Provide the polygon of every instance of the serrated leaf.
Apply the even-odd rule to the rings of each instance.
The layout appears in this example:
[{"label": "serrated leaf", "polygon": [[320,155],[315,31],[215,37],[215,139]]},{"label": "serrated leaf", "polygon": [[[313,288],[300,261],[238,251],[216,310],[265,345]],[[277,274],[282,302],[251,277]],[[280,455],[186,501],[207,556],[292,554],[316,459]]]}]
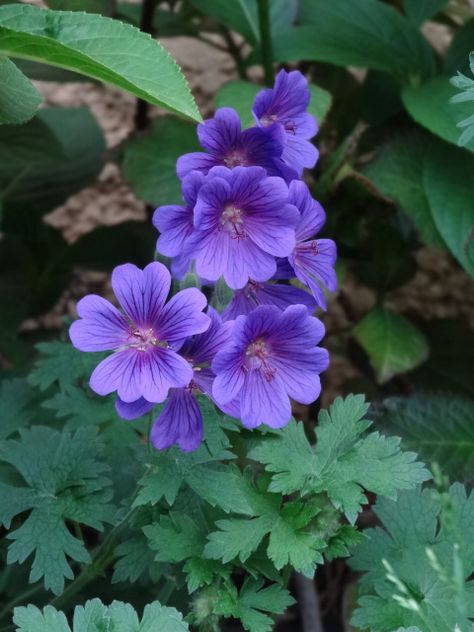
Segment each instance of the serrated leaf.
[{"label": "serrated leaf", "polygon": [[47,400],[42,403],[42,407],[54,411],[58,418],[68,418],[67,422],[68,426],[76,426],[93,424],[98,425],[108,421],[114,420],[120,424],[120,420],[115,409],[114,398],[98,397],[82,388],[71,385],[66,385],[64,389],[56,393],[52,398]]},{"label": "serrated leaf", "polygon": [[274,621],[267,613],[278,614],[283,613],[288,607],[294,603],[294,599],[289,595],[288,591],[276,584],[263,588],[263,581],[248,578],[244,583],[239,593],[234,588],[221,591],[217,602],[216,612],[227,618],[232,617],[240,619],[244,629],[250,632],[270,632],[273,627]]},{"label": "serrated leaf", "polygon": [[200,121],[200,116],[187,84],[176,63],[159,43],[130,25],[94,14],[83,14],[44,10],[23,4],[0,7],[0,53],[10,57],[24,58],[47,63],[80,73],[123,89],[151,103],[182,114],[194,120]]},{"label": "serrated leaf", "polygon": [[[395,496],[398,490],[409,489],[429,478],[429,474],[421,463],[416,462],[416,455],[410,452],[400,452],[399,439],[382,437],[378,432],[364,433],[372,423],[364,418],[367,408],[363,396],[350,395],[344,399],[337,398],[328,411],[321,411],[318,424],[316,448],[312,449],[302,430],[295,430],[296,422],[292,422],[278,433],[263,440],[248,453],[250,457],[265,464],[267,470],[273,473],[273,479],[269,489],[280,489],[286,493],[297,492],[304,494],[326,492],[336,508],[341,508],[351,522],[355,521],[358,512],[366,501],[363,489],[391,497]],[[293,470],[293,465],[299,457],[302,462],[295,477]]]},{"label": "serrated leaf", "polygon": [[182,203],[181,185],[176,176],[176,161],[181,154],[200,150],[194,126],[184,121],[169,117],[159,117],[154,121],[153,126],[149,134],[143,137],[130,140],[126,148],[122,166],[125,179],[129,182],[137,196],[146,202],[155,206],[165,203],[170,204],[177,204]]},{"label": "serrated leaf", "polygon": [[169,515],[161,517],[160,522],[143,527],[143,531],[148,539],[151,548],[157,551],[156,558],[157,561],[178,563],[190,557],[200,557],[205,543],[205,533],[190,516],[179,514],[171,511]]},{"label": "serrated leaf", "polygon": [[29,423],[34,414],[34,409],[32,405],[36,397],[36,392],[23,378],[16,378],[9,380],[4,380],[0,385],[0,440],[8,438],[13,433]]},{"label": "serrated leaf", "polygon": [[423,239],[428,244],[440,247],[445,247],[444,241],[439,233],[432,216],[423,180],[423,173],[424,163],[433,144],[432,139],[423,134],[418,134],[412,130],[404,134],[397,135],[390,139],[377,153],[374,159],[365,166],[362,170],[363,175],[369,179],[383,195],[394,200],[401,209],[411,218]]},{"label": "serrated leaf", "polygon": [[36,362],[29,376],[28,381],[32,386],[35,386],[44,391],[52,385],[58,383],[61,389],[66,389],[81,379],[88,379],[93,369],[103,357],[103,353],[83,353],[74,348],[70,343],[66,343],[56,341],[40,343],[35,348],[43,355]]},{"label": "serrated leaf", "polygon": [[218,576],[224,578],[228,578],[230,574],[230,568],[226,567],[218,561],[210,559],[206,559],[199,557],[194,557],[187,560],[183,568],[186,574],[186,579],[189,593],[191,594],[200,587],[211,585],[217,575]]},{"label": "serrated leaf", "polygon": [[[237,111],[241,119],[243,129],[255,125],[255,120],[252,114],[252,105],[255,97],[262,87],[252,83],[244,81],[236,81],[225,84],[220,88],[215,97],[215,103],[217,108],[224,107],[232,107]],[[311,99],[307,111],[315,117],[320,127],[323,124],[324,120],[330,109],[332,101],[332,97],[330,93],[316,85],[310,84],[309,88],[311,95]]]},{"label": "serrated leaf", "polygon": [[454,395],[419,393],[407,398],[393,397],[384,401],[383,413],[380,423],[387,432],[396,434],[402,437],[402,446],[406,449],[416,451],[428,463],[437,462],[444,473],[455,479],[469,480],[473,477],[474,467],[474,405],[471,400]]},{"label": "serrated leaf", "polygon": [[[456,94],[456,90],[450,83],[449,77],[439,76],[419,86],[406,87],[402,92],[402,99],[406,109],[415,121],[447,142],[457,145],[460,134],[458,124],[472,114],[472,109],[468,103],[452,103],[452,99]],[[474,138],[464,146],[470,151],[474,153]]]},{"label": "serrated leaf", "polygon": [[462,485],[454,484],[446,494],[440,495],[428,488],[402,492],[396,502],[379,498],[374,510],[387,531],[378,527],[365,532],[367,538],[355,550],[350,564],[354,569],[367,573],[361,578],[359,606],[351,622],[358,627],[376,632],[390,632],[399,627],[415,626],[421,629],[449,632],[469,629],[468,617],[474,616],[474,583],[468,580],[474,569],[473,525],[474,509],[474,494],[468,496]]},{"label": "serrated leaf", "polygon": [[384,383],[396,375],[414,369],[428,357],[429,350],[427,341],[421,332],[402,315],[392,310],[381,307],[375,307],[354,328],[353,335],[369,356],[371,363],[375,370],[379,383]]},{"label": "serrated leaf", "polygon": [[208,537],[208,542],[205,547],[205,555],[212,559],[220,559],[225,563],[237,558],[243,563],[247,560],[254,551],[256,551],[264,537],[269,533],[276,520],[275,515],[263,515],[250,520],[246,519],[233,518],[228,520],[220,520],[216,522],[216,526],[219,530],[211,533]]},{"label": "serrated leaf", "polygon": [[430,47],[418,31],[394,8],[376,0],[334,0],[330,2],[323,0],[300,0],[299,23],[304,26],[293,27],[279,34],[273,43],[273,52],[274,60],[279,62],[298,61],[321,61],[343,66],[350,65],[388,72],[403,83],[431,75],[434,70],[434,58]]},{"label": "serrated leaf", "polygon": [[[474,262],[469,254],[469,246],[474,230],[474,198],[470,184],[470,180],[474,171],[474,156],[454,147],[444,146],[430,152],[426,159],[423,177],[428,199],[436,226],[446,244],[462,266],[470,275],[474,277]],[[438,177],[442,171],[443,178]]]},{"label": "serrated leaf", "polygon": [[110,606],[105,606],[98,598],[86,602],[84,606],[77,606],[74,612],[73,622],[71,630],[64,614],[51,606],[46,606],[43,611],[32,605],[25,607],[15,608],[13,622],[17,627],[17,632],[159,632],[185,632],[189,629],[182,616],[176,609],[163,606],[157,601],[145,606],[141,621],[132,606],[115,600]]},{"label": "serrated leaf", "polygon": [[111,497],[110,482],[102,475],[108,468],[96,460],[100,446],[97,442],[95,428],[82,428],[73,434],[66,432],[60,433],[47,427],[35,426],[29,430],[20,430],[21,441],[9,440],[0,444],[0,458],[14,467],[24,480],[24,487],[0,484],[0,522],[8,528],[13,517],[31,508],[30,514],[16,530],[10,532],[7,537],[13,541],[8,550],[8,563],[18,562],[23,563],[29,555],[34,554],[30,577],[31,583],[44,577],[45,587],[58,594],[64,589],[64,578],[72,578],[73,574],[65,556],[80,562],[90,562],[90,557],[82,542],[72,535],[65,524],[65,520],[73,520],[98,530],[102,530],[104,521],[111,521],[112,515],[109,503]]},{"label": "serrated leaf", "polygon": [[0,58],[0,124],[18,124],[26,122],[32,118],[42,101],[42,96],[36,89],[26,76],[19,70],[13,62],[6,58]]}]

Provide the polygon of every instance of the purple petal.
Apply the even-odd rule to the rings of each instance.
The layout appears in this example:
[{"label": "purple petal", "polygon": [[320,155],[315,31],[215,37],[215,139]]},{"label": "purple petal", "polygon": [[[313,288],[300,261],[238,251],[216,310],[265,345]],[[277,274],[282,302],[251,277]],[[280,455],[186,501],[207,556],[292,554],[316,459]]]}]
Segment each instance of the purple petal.
[{"label": "purple petal", "polygon": [[225,404],[219,404],[213,400],[216,405],[223,413],[232,417],[236,419],[240,419],[241,415],[240,410],[240,396]]},{"label": "purple petal", "polygon": [[214,381],[212,393],[215,400],[219,405],[228,403],[237,397],[244,383],[245,372],[243,365],[243,352],[239,349],[220,351],[215,357],[212,363],[212,368],[216,376]]},{"label": "purple petal", "polygon": [[192,210],[186,207],[174,205],[158,207],[153,216],[153,224],[161,234],[160,235],[157,242],[157,250],[164,255],[171,257],[181,254],[185,246],[186,242],[194,231]]},{"label": "purple petal", "polygon": [[321,388],[319,374],[328,368],[329,362],[329,355],[326,349],[315,347],[306,351],[300,351],[294,356],[284,361],[277,359],[273,359],[273,364],[289,396],[301,404],[309,404],[316,400],[319,396]]},{"label": "purple petal", "polygon": [[295,271],[297,277],[301,282],[306,284],[311,290],[318,304],[324,309],[326,308],[326,299],[320,287],[321,284],[331,291],[334,291],[337,287],[337,279],[334,267],[337,253],[335,244],[332,240],[326,239],[320,239],[298,244],[293,254],[289,256],[289,261]]},{"label": "purple petal", "polygon": [[231,108],[222,108],[217,110],[213,118],[207,120],[198,126],[198,135],[201,146],[208,152],[213,155],[221,158],[225,156],[227,152],[235,147],[239,140],[241,132],[241,124],[240,119],[236,111]]},{"label": "purple petal", "polygon": [[209,368],[199,368],[194,370],[193,382],[199,389],[203,393],[212,399],[212,387],[215,377],[214,372]]},{"label": "purple petal", "polygon": [[312,169],[315,165],[319,156],[319,151],[311,142],[297,135],[287,134],[287,142],[282,153],[282,158],[285,163],[296,170],[300,178],[304,168]]},{"label": "purple petal", "polygon": [[169,448],[172,444],[177,444],[184,452],[190,452],[198,448],[203,438],[203,430],[202,415],[197,402],[188,389],[172,389],[169,399],[162,412],[155,422],[151,431],[150,439],[155,448],[162,450]]},{"label": "purple petal", "polygon": [[180,349],[180,354],[185,357],[195,366],[212,360],[218,351],[222,350],[228,343],[230,336],[230,327],[226,324],[224,324],[221,317],[213,308],[209,306],[207,312],[210,319],[210,326],[204,333],[198,334],[188,339]]},{"label": "purple petal", "polygon": [[149,264],[142,270],[132,264],[126,264],[116,267],[112,274],[112,286],[118,301],[133,324],[139,327],[152,327],[162,308],[170,289],[171,280],[169,272],[165,266],[157,261]]},{"label": "purple petal", "polygon": [[296,237],[298,242],[314,237],[321,229],[325,222],[326,218],[325,213],[319,202],[313,199],[306,184],[300,181],[295,180],[290,184],[289,191],[288,201],[298,209],[300,213],[300,219],[296,227]]},{"label": "purple petal", "polygon": [[245,161],[240,164],[246,165],[255,165],[263,167],[267,172],[269,176],[277,176],[282,178],[288,183],[299,176],[297,172],[294,168],[287,165],[282,159],[282,155],[286,142],[285,133],[282,127],[277,124],[265,129],[257,127],[250,128],[242,132],[240,144],[245,148]]},{"label": "purple petal", "polygon": [[189,209],[193,209],[196,203],[198,194],[201,187],[205,181],[205,175],[198,171],[193,171],[187,176],[183,180],[182,185],[182,189],[183,197]]},{"label": "purple petal", "polygon": [[247,233],[254,243],[266,252],[278,257],[284,257],[289,255],[295,247],[296,241],[294,227],[299,218],[297,208],[289,204],[284,204],[277,209],[262,212],[258,215],[249,216],[245,223]]},{"label": "purple petal", "polygon": [[207,306],[207,300],[203,293],[196,288],[189,288],[181,291],[171,298],[171,299],[162,310],[159,317],[155,324],[155,329],[159,338],[171,342],[181,340],[189,336],[206,331],[210,324],[210,317],[201,312]]},{"label": "purple petal", "polygon": [[204,152],[192,152],[183,155],[178,158],[176,168],[178,177],[182,180],[189,174],[194,171],[198,171],[204,174],[207,174],[211,168],[219,163],[217,159],[213,156]]},{"label": "purple petal", "polygon": [[88,295],[79,301],[77,305],[77,312],[81,318],[73,323],[69,330],[69,335],[74,346],[79,350],[93,352],[117,349],[126,342],[130,331],[130,327],[123,315],[108,301],[98,295]]},{"label": "purple petal", "polygon": [[117,397],[115,404],[116,411],[121,418],[127,420],[134,420],[146,414],[152,410],[155,404],[150,402],[143,398],[141,398],[133,402],[125,402],[118,398]]},{"label": "purple petal", "polygon": [[245,427],[250,428],[254,428],[262,424],[268,425],[273,428],[279,428],[287,424],[291,418],[291,405],[283,383],[276,374],[271,380],[267,379],[260,370],[256,370],[247,372],[245,378],[245,382],[240,395],[240,409],[242,422]]},{"label": "purple petal", "polygon": [[[295,353],[299,353],[300,349],[307,349],[313,347],[320,342],[326,332],[323,324],[318,318],[309,316],[306,308],[302,305],[293,305],[286,308],[279,319],[274,319],[274,325],[270,332],[272,348],[275,354],[282,357],[286,355],[290,357]],[[266,314],[262,314],[263,319]]]},{"label": "purple petal", "polygon": [[100,395],[106,395],[116,390],[120,399],[127,403],[131,403],[143,397],[150,402],[163,402],[171,387],[186,387],[192,379],[192,368],[187,361],[172,350],[159,347],[154,347],[143,352],[136,349],[129,349],[112,354],[98,365],[92,374],[90,380],[90,385],[93,390]]},{"label": "purple petal", "polygon": [[310,101],[310,94],[306,78],[298,71],[293,71],[288,73],[283,69],[277,75],[273,89],[268,89],[260,91],[255,98],[252,110],[257,121],[264,125],[270,124],[275,120],[282,122],[296,117],[306,110]]}]

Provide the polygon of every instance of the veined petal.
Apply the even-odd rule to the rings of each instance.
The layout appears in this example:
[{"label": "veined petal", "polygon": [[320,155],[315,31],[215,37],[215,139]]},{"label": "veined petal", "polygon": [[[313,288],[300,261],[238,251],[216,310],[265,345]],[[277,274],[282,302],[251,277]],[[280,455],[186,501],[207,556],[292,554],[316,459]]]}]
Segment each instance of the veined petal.
[{"label": "veined petal", "polygon": [[155,422],[151,431],[150,439],[155,448],[162,450],[169,448],[172,444],[178,444],[182,451],[191,452],[198,448],[203,438],[203,430],[202,415],[198,403],[188,389],[172,389],[169,399],[162,412]]},{"label": "veined petal", "polygon": [[209,305],[207,313],[210,319],[210,327],[204,332],[188,338],[180,350],[180,354],[189,359],[194,366],[211,361],[218,351],[222,350],[227,344],[230,338],[230,328],[228,324],[224,324],[220,315]]},{"label": "veined petal", "polygon": [[207,300],[203,293],[196,288],[189,288],[180,291],[168,302],[161,312],[159,318],[155,323],[155,330],[160,340],[171,342],[184,339],[186,337],[206,331],[210,324],[210,317],[201,312],[207,306]]},{"label": "veined petal", "polygon": [[194,230],[192,210],[186,207],[174,205],[158,207],[153,216],[153,224],[161,234],[160,235],[157,242],[157,250],[166,256],[172,257],[181,254],[187,241]]},{"label": "veined petal", "polygon": [[238,141],[241,133],[241,124],[240,119],[236,111],[231,108],[220,108],[216,112],[213,118],[209,119],[198,125],[198,135],[201,146],[209,153],[216,156],[223,157],[230,149],[234,148]]},{"label": "veined petal", "polygon": [[314,237],[321,229],[325,222],[326,218],[325,212],[319,203],[313,199],[306,184],[300,181],[294,180],[289,187],[289,194],[288,199],[289,203],[294,205],[300,211],[300,218],[296,226],[296,236],[298,243]]},{"label": "veined petal", "polygon": [[122,419],[129,420],[134,420],[146,414],[152,410],[155,404],[148,401],[142,397],[136,401],[127,403],[118,398],[116,399],[115,406],[117,413]]},{"label": "veined petal", "polygon": [[132,264],[126,264],[116,267],[112,274],[112,286],[120,304],[134,325],[141,327],[151,327],[157,318],[164,304],[170,289],[171,281],[169,272],[165,266],[158,262],[152,262],[142,270]]},{"label": "veined petal", "polygon": [[226,404],[237,397],[244,383],[245,373],[243,365],[242,351],[233,349],[220,351],[215,357],[212,363],[212,368],[216,376],[213,386],[212,393],[215,400],[219,405]]},{"label": "veined petal", "polygon": [[183,155],[178,158],[176,166],[177,176],[182,180],[193,171],[198,171],[206,175],[212,167],[220,164],[217,158],[204,152],[192,152]]},{"label": "veined petal", "polygon": [[300,351],[290,358],[281,359],[279,358],[273,358],[273,363],[288,395],[296,401],[302,404],[309,404],[316,400],[319,396],[321,388],[319,374],[328,368],[329,362],[329,355],[326,349],[315,347],[304,351]]},{"label": "veined petal", "polygon": [[77,309],[80,319],[75,321],[70,327],[69,334],[73,344],[78,350],[94,352],[117,349],[125,343],[130,332],[130,327],[123,315],[108,300],[96,295],[88,295],[78,302]]},{"label": "veined petal", "polygon": [[240,409],[242,422],[245,427],[252,428],[264,424],[274,428],[279,428],[287,424],[291,418],[291,405],[284,385],[278,375],[273,376],[269,381],[260,370],[247,372],[240,396]]}]

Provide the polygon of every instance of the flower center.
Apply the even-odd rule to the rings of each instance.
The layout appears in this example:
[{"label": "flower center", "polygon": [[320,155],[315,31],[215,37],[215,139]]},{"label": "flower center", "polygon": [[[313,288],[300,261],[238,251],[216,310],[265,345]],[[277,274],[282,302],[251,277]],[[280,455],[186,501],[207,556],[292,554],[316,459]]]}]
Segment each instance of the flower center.
[{"label": "flower center", "polygon": [[131,348],[137,349],[139,351],[145,351],[151,347],[157,346],[162,347],[167,347],[167,343],[158,339],[157,338],[152,328],[146,329],[137,329],[132,330],[129,344],[127,345]]},{"label": "flower center", "polygon": [[247,299],[253,299],[257,300],[259,291],[263,288],[263,284],[254,281],[250,279],[246,285],[243,290],[244,294]]},{"label": "flower center", "polygon": [[237,166],[248,166],[248,162],[244,153],[240,150],[235,149],[226,154],[223,159],[224,164],[229,168],[233,168]]},{"label": "flower center", "polygon": [[244,227],[244,219],[242,210],[232,205],[227,205],[220,217],[220,224],[232,237],[237,239],[245,237],[246,235]]},{"label": "flower center", "polygon": [[248,369],[261,369],[267,381],[271,382],[275,374],[275,369],[271,367],[269,363],[270,355],[270,350],[267,343],[263,338],[259,338],[248,345],[245,352],[246,360],[246,365]]},{"label": "flower center", "polygon": [[278,119],[277,115],[273,114],[265,114],[264,116],[260,118],[260,123],[261,121],[262,126],[266,127],[271,125],[272,124]]}]

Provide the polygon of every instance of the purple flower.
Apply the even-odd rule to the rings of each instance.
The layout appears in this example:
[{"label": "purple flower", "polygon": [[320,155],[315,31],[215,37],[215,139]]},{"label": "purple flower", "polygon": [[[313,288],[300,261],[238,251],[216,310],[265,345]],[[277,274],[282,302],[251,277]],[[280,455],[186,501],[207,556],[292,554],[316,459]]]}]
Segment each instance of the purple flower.
[{"label": "purple flower", "polygon": [[270,279],[276,271],[275,257],[289,256],[295,245],[295,226],[299,218],[298,210],[288,202],[288,188],[281,178],[267,176],[262,167],[237,167],[232,170],[222,167],[216,167],[211,172],[199,192],[194,212],[194,225],[197,231],[195,260],[197,275],[214,282],[223,275],[226,282],[233,290],[243,288],[250,278],[260,282]]},{"label": "purple flower", "polygon": [[305,305],[294,305],[281,312],[276,306],[259,306],[247,316],[240,316],[235,320],[228,347],[217,354],[212,364],[216,377],[213,384],[213,395],[218,404],[224,407],[228,404],[234,405],[238,399],[243,426],[253,428],[263,423],[275,428],[285,425],[291,418],[290,397],[303,404],[309,404],[319,396],[320,390],[319,374],[328,367],[328,352],[316,345],[324,336],[324,327],[318,319],[310,316]]},{"label": "purple flower", "polygon": [[[194,451],[202,441],[203,433],[203,423],[202,414],[194,394],[204,393],[212,398],[212,384],[215,376],[211,368],[211,361],[219,350],[226,346],[230,333],[230,323],[223,324],[220,315],[209,306],[208,313],[210,320],[209,328],[203,333],[187,338],[178,352],[192,367],[192,376],[186,387],[170,389],[168,400],[153,426],[150,439],[153,445],[158,449],[163,450],[176,443],[184,451]],[[131,403],[127,403],[118,398],[116,402],[116,408],[119,415],[123,418],[129,420],[137,418],[150,411],[156,405],[143,398]]]},{"label": "purple flower", "polygon": [[302,304],[306,306],[310,315],[314,312],[317,306],[316,302],[310,294],[304,290],[293,286],[273,283],[260,283],[250,280],[243,289],[235,291],[232,299],[222,314],[223,320],[233,320],[240,315],[247,315],[260,305],[274,305],[283,311],[289,306],[295,304]]},{"label": "purple flower", "polygon": [[[325,214],[320,204],[312,198],[307,186],[302,181],[293,181],[289,188],[289,202],[297,207],[300,212],[300,220],[296,227],[296,245],[288,260],[298,279],[310,288],[317,303],[321,308],[326,309],[326,299],[321,285],[325,286],[328,290],[333,291],[337,288],[337,279],[334,267],[337,255],[335,242],[330,239],[310,239],[320,231],[325,222]],[[281,273],[285,266],[281,263],[279,269]]]},{"label": "purple flower", "polygon": [[206,175],[213,166],[225,166],[229,168],[240,166],[261,166],[267,171],[268,175],[280,176],[288,182],[299,176],[294,168],[282,160],[282,154],[286,142],[284,130],[278,124],[264,129],[256,127],[242,131],[239,117],[236,111],[231,108],[223,108],[218,110],[213,118],[207,120],[198,126],[198,135],[200,143],[205,152],[196,152],[185,154],[177,160],[177,174],[181,180],[194,169]]},{"label": "purple flower", "polygon": [[284,162],[294,168],[300,177],[305,167],[313,168],[318,158],[318,150],[309,141],[318,131],[317,123],[313,116],[306,112],[310,99],[310,93],[306,79],[299,71],[288,72],[281,70],[278,74],[273,88],[260,91],[255,98],[252,111],[256,120],[257,124],[265,128],[272,127],[277,123],[284,129],[286,140],[282,155]]},{"label": "purple flower", "polygon": [[90,387],[100,395],[107,395],[116,390],[122,402],[129,403],[143,398],[151,402],[162,402],[166,397],[170,388],[186,386],[192,378],[193,373],[191,365],[171,347],[178,347],[186,337],[206,331],[210,323],[210,318],[202,312],[207,302],[205,297],[199,290],[192,288],[181,291],[165,304],[170,288],[171,279],[168,270],[161,263],[155,262],[148,265],[142,270],[131,264],[119,265],[112,273],[112,287],[123,310],[124,315],[108,301],[96,295],[89,295],[78,302],[77,309],[80,319],[73,323],[70,329],[70,335],[73,345],[81,351],[115,351],[95,368],[90,379]]}]

